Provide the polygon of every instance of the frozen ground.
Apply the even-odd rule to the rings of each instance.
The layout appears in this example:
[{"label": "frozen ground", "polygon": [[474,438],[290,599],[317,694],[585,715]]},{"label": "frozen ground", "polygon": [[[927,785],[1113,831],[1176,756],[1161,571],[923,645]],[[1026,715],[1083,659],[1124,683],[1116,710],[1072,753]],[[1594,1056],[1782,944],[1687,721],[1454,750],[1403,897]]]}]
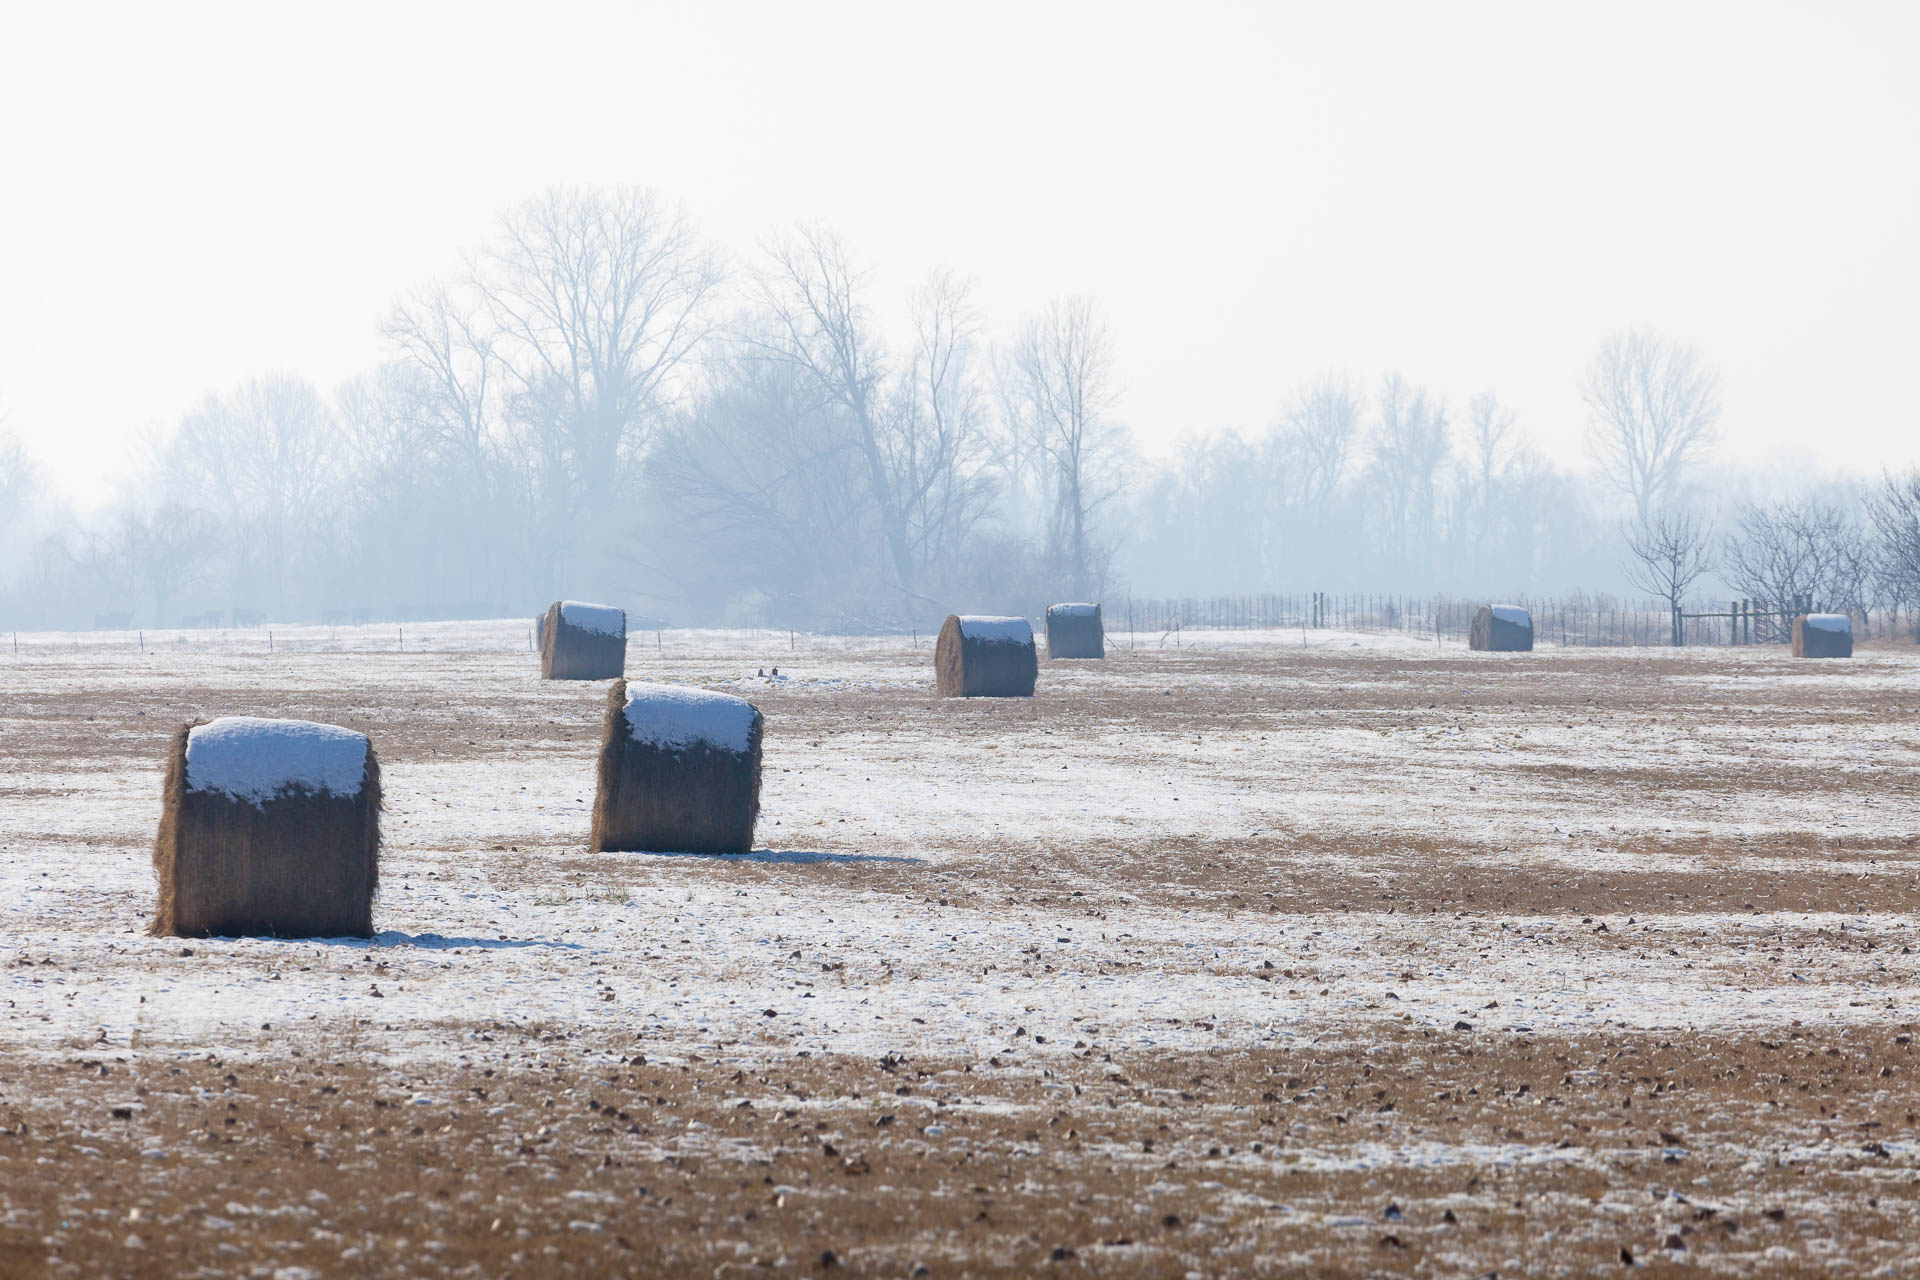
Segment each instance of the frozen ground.
[{"label": "frozen ground", "polygon": [[[1034,700],[935,702],[929,637],[822,638],[767,632],[634,632],[627,674],[742,694],[766,713],[760,853],[741,858],[586,853],[603,684],[543,683],[522,622],[216,633],[26,636],[0,650],[0,892],[8,903],[0,1024],[0,1267],[342,1272],[817,1272],[821,1264],[876,1274],[1019,1274],[1066,1264],[1103,1274],[1425,1271],[1579,1274],[1620,1254],[1734,1271],[1920,1268],[1912,1051],[1920,878],[1920,654],[1870,648],[1849,661],[1796,661],[1777,649],[1472,654],[1453,644],[1322,631],[1139,636],[1102,662],[1044,663]],[[316,719],[368,733],[381,756],[386,810],[378,938],[369,943],[148,939],[149,859],[168,735],[183,720],[226,714]],[[466,1170],[419,1197],[492,1207],[437,1216],[390,1189],[349,1209],[342,1194],[395,1164]],[[225,1095],[315,1112],[374,1101],[323,1140],[211,1111]],[[243,1159],[319,1196],[274,1219],[224,1212]],[[558,1114],[597,1090],[632,1116],[553,1155]],[[124,1199],[78,1211],[78,1158],[119,1171]],[[646,1210],[621,1175],[685,1184],[675,1211]],[[384,1122],[387,1100],[440,1116],[463,1091],[471,1104],[439,1127]],[[127,1227],[144,1194],[165,1235]],[[793,1132],[728,1135],[761,1114]],[[952,1109],[980,1132],[927,1118]],[[430,1157],[436,1133],[465,1154]]]}]

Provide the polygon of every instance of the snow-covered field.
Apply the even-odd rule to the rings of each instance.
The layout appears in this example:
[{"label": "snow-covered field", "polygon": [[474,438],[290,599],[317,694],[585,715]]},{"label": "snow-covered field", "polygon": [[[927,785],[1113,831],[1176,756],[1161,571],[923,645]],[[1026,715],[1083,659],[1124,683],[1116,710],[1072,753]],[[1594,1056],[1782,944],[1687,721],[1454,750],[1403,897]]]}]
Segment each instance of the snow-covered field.
[{"label": "snow-covered field", "polygon": [[[609,1271],[613,1233],[635,1271],[817,1271],[829,1247],[840,1269],[1017,1275],[1067,1263],[1107,1274],[1408,1270],[1581,1273],[1618,1253],[1741,1270],[1920,1268],[1912,1047],[1920,896],[1920,653],[1867,648],[1850,661],[1795,661],[1778,648],[1470,653],[1455,644],[1335,632],[1189,632],[1092,662],[1043,664],[1034,700],[935,701],[930,636],[827,638],[771,632],[633,632],[627,675],[747,696],[766,716],[760,852],[736,858],[586,852],[605,684],[540,682],[528,621],[256,632],[39,635],[0,640],[0,956],[0,1262],[43,1267],[315,1268],[315,1273]],[[283,1084],[315,1062],[433,1112],[476,1071],[551,1075],[554,1095],[631,1075],[642,1061],[694,1092],[640,1082],[656,1122],[610,1128],[601,1173],[546,1167],[543,1196],[597,1189],[618,1165],[664,1182],[687,1160],[779,1161],[780,1143],[715,1144],[739,1103],[863,1132],[873,1193],[818,1203],[803,1232],[727,1182],[684,1192],[712,1220],[623,1227],[626,1191],[581,1220],[437,1227],[443,1251],[395,1250],[396,1229],[308,1221],[293,1251],[217,1207],[176,1207],[166,1239],[126,1246],[128,1204],[89,1219],[57,1193],[87,1179],[72,1151],[130,1162],[129,1193],[159,1196],[153,1171],[199,1159],[211,1179],[234,1167],[211,1117],[166,1120],[127,1085],[72,1084],[84,1070],[230,1092],[242,1066]],[[180,722],[219,714],[312,719],[367,733],[382,758],[385,844],[373,942],[147,938],[165,743]],[[865,1086],[911,1062],[916,1101],[1004,1118],[1005,1153],[934,1123],[872,1129]],[[1732,1065],[1755,1045],[1804,1043],[1863,1083],[1823,1093]],[[942,1199],[993,1190],[1028,1196],[1028,1212],[936,1223]],[[1479,1087],[1506,1072],[1527,1124],[1479,1125]],[[1397,1072],[1405,1098],[1359,1125],[1346,1095]],[[1619,1062],[1666,1055],[1682,1085],[1634,1103],[1661,1076]],[[1528,1196],[1546,1196],[1562,1249],[1542,1249]],[[314,1162],[312,1141],[295,1156],[252,1153],[277,1179]],[[519,1120],[482,1107],[468,1117],[476,1143]],[[1265,1135],[1218,1143],[1184,1134],[1186,1124]],[[1716,1209],[1685,1222],[1650,1190]],[[1129,1183],[1124,1205],[1086,1194],[1111,1177]],[[1091,1134],[1152,1119],[1161,1138]],[[539,1159],[508,1148],[476,1178]],[[856,1215],[892,1197],[914,1201],[890,1219]],[[325,1170],[352,1165],[337,1130]]]}]

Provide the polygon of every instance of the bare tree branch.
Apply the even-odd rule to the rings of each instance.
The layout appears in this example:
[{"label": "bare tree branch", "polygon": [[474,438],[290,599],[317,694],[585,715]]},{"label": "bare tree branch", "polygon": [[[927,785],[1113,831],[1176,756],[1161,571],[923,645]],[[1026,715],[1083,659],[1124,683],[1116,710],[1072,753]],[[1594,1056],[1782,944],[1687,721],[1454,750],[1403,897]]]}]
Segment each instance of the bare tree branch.
[{"label": "bare tree branch", "polygon": [[1920,469],[1900,477],[1884,474],[1881,486],[1869,499],[1868,510],[1875,532],[1874,565],[1875,579],[1885,599],[1908,610],[1916,640],[1920,642]]},{"label": "bare tree branch", "polygon": [[1678,615],[1688,591],[1714,566],[1711,551],[1712,531],[1708,522],[1685,510],[1658,513],[1647,521],[1627,526],[1622,530],[1632,559],[1621,567],[1633,585],[1666,602],[1674,623],[1671,643],[1677,646],[1683,642]]},{"label": "bare tree branch", "polygon": [[1012,353],[1019,417],[1037,428],[1035,438],[1050,465],[1054,489],[1049,531],[1054,553],[1073,591],[1087,598],[1098,595],[1112,551],[1095,533],[1095,517],[1123,488],[1124,434],[1107,416],[1117,392],[1113,382],[1111,336],[1086,299],[1057,300],[1028,321]]},{"label": "bare tree branch", "polygon": [[1606,478],[1634,501],[1637,521],[1642,524],[1672,501],[1685,470],[1713,446],[1720,409],[1718,378],[1704,367],[1692,347],[1678,346],[1651,334],[1637,331],[1607,339],[1589,369],[1583,393],[1592,415],[1588,435],[1589,450]]}]

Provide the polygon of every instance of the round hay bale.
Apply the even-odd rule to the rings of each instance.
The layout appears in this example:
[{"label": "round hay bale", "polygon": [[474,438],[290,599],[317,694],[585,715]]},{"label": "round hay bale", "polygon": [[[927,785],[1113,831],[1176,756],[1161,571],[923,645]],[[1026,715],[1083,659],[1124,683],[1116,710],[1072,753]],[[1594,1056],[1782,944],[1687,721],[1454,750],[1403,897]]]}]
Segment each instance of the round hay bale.
[{"label": "round hay bale", "polygon": [[1792,650],[1794,656],[1806,658],[1850,658],[1853,654],[1853,632],[1849,614],[1801,614],[1794,619],[1792,630]]},{"label": "round hay bale", "polygon": [[1524,652],[1533,650],[1534,630],[1529,609],[1514,605],[1483,605],[1477,611],[1470,628],[1469,643],[1472,650],[1502,652]]},{"label": "round hay bale", "polygon": [[1094,603],[1060,603],[1047,606],[1045,613],[1046,642],[1050,659],[1104,659],[1104,630],[1100,604]]},{"label": "round hay bale", "polygon": [[224,717],[182,726],[174,735],[164,784],[162,817],[153,853],[159,901],[149,932],[165,936],[371,936],[371,905],[377,885],[381,787],[378,761],[366,735],[335,726],[292,720]]},{"label": "round hay bale", "polygon": [[551,605],[539,631],[543,678],[585,680],[616,679],[623,676],[626,650],[626,614],[618,607],[563,600]]},{"label": "round hay bale", "polygon": [[938,697],[1032,697],[1037,677],[1037,653],[1031,626],[1025,618],[950,614],[939,633],[935,649],[936,684]]},{"label": "round hay bale", "polygon": [[750,853],[759,802],[763,716],[750,702],[732,695],[684,686],[617,681],[611,686],[604,726],[590,844],[595,851]]}]

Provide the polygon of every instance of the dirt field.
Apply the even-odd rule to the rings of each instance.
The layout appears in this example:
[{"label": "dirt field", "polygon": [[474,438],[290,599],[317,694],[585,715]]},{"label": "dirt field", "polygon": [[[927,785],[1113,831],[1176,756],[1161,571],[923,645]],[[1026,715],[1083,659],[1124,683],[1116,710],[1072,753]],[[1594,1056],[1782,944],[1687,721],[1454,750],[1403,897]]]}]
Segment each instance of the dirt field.
[{"label": "dirt field", "polygon": [[[1631,1265],[1741,1275],[1920,1274],[1920,989],[1920,655],[1909,647],[1814,663],[1772,649],[1491,653],[1330,632],[1188,635],[1181,649],[1116,650],[1104,663],[1044,663],[1032,702],[933,701],[929,643],[694,632],[634,638],[627,672],[743,692],[767,712],[761,853],[733,858],[585,853],[604,684],[542,684],[521,623],[380,629],[173,637],[28,637],[0,659],[0,1275],[413,1276],[1584,1275]],[[181,720],[229,712],[318,718],[371,733],[384,763],[386,852],[374,943],[146,938],[165,739]]]}]

